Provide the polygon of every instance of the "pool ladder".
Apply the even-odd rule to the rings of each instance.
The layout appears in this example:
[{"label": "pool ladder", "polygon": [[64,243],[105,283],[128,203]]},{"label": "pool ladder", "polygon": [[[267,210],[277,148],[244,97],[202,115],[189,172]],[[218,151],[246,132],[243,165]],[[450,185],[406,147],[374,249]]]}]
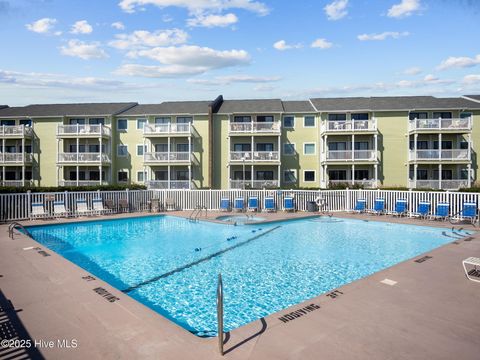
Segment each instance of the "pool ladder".
[{"label": "pool ladder", "polygon": [[31,238],[31,234],[27,231],[23,225],[17,222],[13,222],[9,224],[8,229],[8,234],[11,239],[15,238],[14,237],[14,231],[16,227],[18,227],[22,229],[25,233],[27,235]]},{"label": "pool ladder", "polygon": [[206,218],[208,214],[208,210],[206,206],[196,206],[194,210],[190,213],[189,220],[190,221],[194,222],[198,221],[198,220],[201,215],[203,210],[205,210],[205,218]]}]

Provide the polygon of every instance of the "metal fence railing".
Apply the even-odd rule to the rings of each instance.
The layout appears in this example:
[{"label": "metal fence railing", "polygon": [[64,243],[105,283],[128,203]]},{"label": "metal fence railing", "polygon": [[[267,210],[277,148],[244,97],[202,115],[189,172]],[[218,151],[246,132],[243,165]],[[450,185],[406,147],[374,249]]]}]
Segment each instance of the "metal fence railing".
[{"label": "metal fence railing", "polygon": [[196,189],[192,190],[178,189],[153,189],[151,190],[96,191],[61,192],[35,193],[31,192],[6,194],[0,194],[0,220],[5,221],[23,220],[30,218],[32,203],[41,203],[47,212],[53,212],[53,201],[64,201],[66,209],[75,212],[77,200],[83,199],[87,200],[87,204],[91,209],[93,199],[101,198],[104,203],[107,199],[117,208],[121,201],[127,200],[130,212],[140,212],[149,210],[151,200],[156,199],[163,204],[172,204],[179,210],[192,210],[200,206],[205,207],[209,210],[219,210],[221,198],[228,198],[233,205],[235,198],[242,197],[246,202],[250,196],[257,196],[262,209],[265,197],[272,196],[278,209],[282,209],[284,198],[293,195],[296,211],[306,211],[308,202],[320,199],[327,204],[330,212],[346,211],[354,208],[358,199],[366,199],[366,208],[373,208],[376,198],[384,198],[386,211],[391,213],[395,208],[395,204],[398,199],[406,199],[408,204],[408,210],[410,214],[417,213],[419,201],[429,201],[433,210],[439,202],[448,202],[450,206],[450,215],[457,214],[462,208],[464,202],[471,202],[480,205],[480,193],[442,192],[410,191],[353,189],[337,190],[277,190],[261,189],[232,190]]}]

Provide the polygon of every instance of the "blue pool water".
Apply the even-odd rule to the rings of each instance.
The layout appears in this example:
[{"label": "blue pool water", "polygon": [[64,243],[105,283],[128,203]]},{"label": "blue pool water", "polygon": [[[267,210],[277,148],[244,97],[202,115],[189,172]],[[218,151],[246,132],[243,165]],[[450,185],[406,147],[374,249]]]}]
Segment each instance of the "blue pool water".
[{"label": "blue pool water", "polygon": [[230,223],[244,224],[250,222],[261,222],[265,220],[265,218],[257,216],[253,214],[248,216],[246,215],[230,215],[217,217],[216,219],[222,221]]},{"label": "blue pool water", "polygon": [[[224,285],[225,329],[230,330],[316,296],[452,241],[469,233],[444,229],[379,222],[322,217],[276,223],[238,226],[205,222],[190,222],[186,219],[168,216],[147,217],[28,227],[28,230],[37,241],[120,290],[127,290],[130,296],[199,336],[216,336],[216,283],[218,273],[222,273]],[[227,249],[255,237],[256,238],[231,250]],[[201,259],[206,260],[189,267],[184,267]]]}]

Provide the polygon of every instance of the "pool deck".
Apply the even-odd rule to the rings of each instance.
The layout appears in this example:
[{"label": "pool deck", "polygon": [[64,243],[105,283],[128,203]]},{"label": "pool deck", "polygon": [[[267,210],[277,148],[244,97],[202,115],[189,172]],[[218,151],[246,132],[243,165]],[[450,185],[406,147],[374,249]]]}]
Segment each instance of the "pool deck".
[{"label": "pool deck", "polygon": [[[460,261],[471,256],[480,257],[480,232],[466,239],[459,239],[427,253],[431,257],[422,262],[414,262],[425,254],[344,286],[328,294],[324,294],[234,330],[226,338],[224,358],[229,359],[437,359],[478,359],[480,352],[480,284],[467,280]],[[189,333],[101,280],[84,278],[90,274],[26,236],[16,233],[13,240],[8,238],[7,225],[0,225],[0,338],[4,338],[6,330],[17,331],[19,338],[36,340],[39,347],[28,349],[0,349],[0,359],[26,355],[34,358],[59,359],[219,359],[216,339],[201,339]],[[452,224],[386,216],[354,215],[341,213],[334,216],[451,228]],[[285,214],[281,213],[265,214],[260,215],[271,221],[313,215],[308,213]],[[77,341],[77,347],[60,348],[56,340]],[[37,224],[57,223],[71,220],[33,221]],[[209,213],[209,221],[226,213]],[[171,212],[177,216],[188,216],[190,212]],[[382,283],[384,279],[394,280],[395,284],[389,285]],[[470,230],[475,230],[471,225],[455,225]],[[111,217],[136,216],[140,214],[124,214]],[[46,341],[55,341],[52,347]]]}]

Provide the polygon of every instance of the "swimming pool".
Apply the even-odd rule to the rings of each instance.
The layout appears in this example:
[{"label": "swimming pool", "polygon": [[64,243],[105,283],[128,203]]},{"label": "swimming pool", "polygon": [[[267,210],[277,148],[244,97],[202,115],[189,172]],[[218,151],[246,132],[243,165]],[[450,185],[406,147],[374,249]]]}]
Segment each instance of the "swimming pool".
[{"label": "swimming pool", "polygon": [[316,296],[452,241],[469,233],[463,231],[370,221],[322,217],[234,227],[230,225],[206,222],[191,222],[186,219],[163,215],[157,216],[26,227],[34,239],[166,317],[195,334],[201,336],[216,336],[216,285],[218,273],[222,272],[224,287],[225,329],[230,330]]}]

